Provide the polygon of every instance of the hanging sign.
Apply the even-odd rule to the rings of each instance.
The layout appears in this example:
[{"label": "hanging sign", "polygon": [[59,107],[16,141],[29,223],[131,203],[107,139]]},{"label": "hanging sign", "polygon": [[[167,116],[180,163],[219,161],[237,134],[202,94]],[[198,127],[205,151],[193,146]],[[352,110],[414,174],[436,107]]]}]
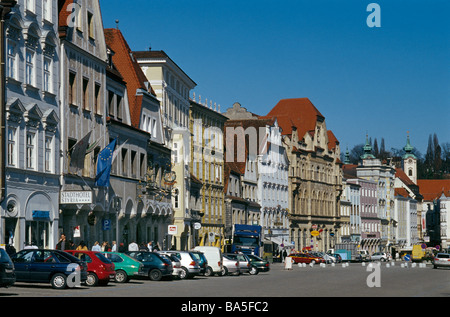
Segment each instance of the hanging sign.
[{"label": "hanging sign", "polygon": [[315,230],[313,231],[311,231],[311,235],[315,237],[320,235],[320,232]]}]

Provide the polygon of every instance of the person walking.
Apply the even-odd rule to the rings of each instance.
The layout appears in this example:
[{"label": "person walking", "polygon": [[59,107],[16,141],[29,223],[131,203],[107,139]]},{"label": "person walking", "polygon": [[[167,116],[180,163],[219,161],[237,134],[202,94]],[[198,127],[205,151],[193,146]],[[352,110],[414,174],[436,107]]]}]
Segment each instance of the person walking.
[{"label": "person walking", "polygon": [[117,252],[117,245],[115,240],[114,242],[113,240],[112,245],[111,251],[113,252]]},{"label": "person walking", "polygon": [[147,247],[150,252],[154,251],[153,250],[153,248],[152,241],[150,241],[149,243],[148,241]]},{"label": "person walking", "polygon": [[130,243],[128,247],[128,251],[139,251],[139,248],[136,242],[134,241]]}]

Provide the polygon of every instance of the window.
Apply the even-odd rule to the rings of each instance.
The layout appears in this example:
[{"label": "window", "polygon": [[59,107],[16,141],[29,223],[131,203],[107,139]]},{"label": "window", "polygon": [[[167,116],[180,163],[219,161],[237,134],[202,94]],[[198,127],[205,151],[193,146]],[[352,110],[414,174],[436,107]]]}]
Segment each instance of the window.
[{"label": "window", "polygon": [[70,72],[69,73],[69,89],[68,93],[69,101],[68,99],[69,105],[76,105],[76,73]]},{"label": "window", "polygon": [[83,104],[82,106],[84,110],[90,110],[89,103],[89,79],[87,78],[83,78]]},{"label": "window", "polygon": [[35,157],[35,135],[36,134],[28,132],[26,136],[26,168],[33,169],[34,169],[35,165],[34,163]]},{"label": "window", "polygon": [[52,63],[51,59],[47,58],[44,58],[44,91],[49,92],[51,92],[52,79],[51,74],[51,63]]},{"label": "window", "polygon": [[127,165],[127,149],[122,149],[121,157],[122,161],[122,174],[123,176],[127,176],[127,170],[128,172]]},{"label": "window", "polygon": [[16,128],[8,127],[8,158],[7,156],[9,166],[16,166]]},{"label": "window", "polygon": [[100,85],[96,83],[95,86],[95,101],[94,105],[95,109],[94,108],[95,113],[101,115],[102,111],[101,110],[101,97],[100,95],[101,87]]},{"label": "window", "polygon": [[43,16],[44,20],[51,22],[52,22],[52,0],[44,0],[43,3]]},{"label": "window", "polygon": [[117,96],[117,107],[116,116],[117,120],[121,121],[122,119],[122,100],[123,100],[122,96]]},{"label": "window", "polygon": [[109,117],[115,118],[114,109],[114,92],[110,91],[108,91],[108,113]]},{"label": "window", "polygon": [[137,152],[135,151],[131,151],[131,176],[134,178],[136,178],[137,172]]},{"label": "window", "polygon": [[47,136],[45,139],[45,156],[44,160],[45,170],[47,172],[52,172],[52,165],[53,167],[52,160],[52,152],[53,137]]},{"label": "window", "polygon": [[33,86],[34,84],[34,52],[30,50],[27,49],[26,54],[26,84],[29,85]]},{"label": "window", "polygon": [[16,46],[12,42],[8,42],[7,55],[7,64],[8,68],[7,72],[7,76],[11,78],[16,79],[16,49],[15,51]]},{"label": "window", "polygon": [[89,12],[87,12],[87,19],[89,31],[89,36],[92,40],[93,39],[95,38],[94,27],[94,23],[93,14]]},{"label": "window", "polygon": [[26,10],[34,13],[35,11],[35,0],[26,0]]}]

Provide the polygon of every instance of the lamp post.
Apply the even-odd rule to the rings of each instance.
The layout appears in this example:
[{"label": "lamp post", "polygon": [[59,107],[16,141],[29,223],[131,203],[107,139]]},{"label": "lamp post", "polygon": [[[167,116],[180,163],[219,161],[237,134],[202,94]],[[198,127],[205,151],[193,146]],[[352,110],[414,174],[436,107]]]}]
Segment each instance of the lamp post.
[{"label": "lamp post", "polygon": [[5,51],[5,21],[12,8],[18,3],[14,0],[4,0],[0,2],[0,204],[5,199],[6,191],[6,179],[5,175],[6,169],[6,119],[5,115],[6,111],[6,74]]}]

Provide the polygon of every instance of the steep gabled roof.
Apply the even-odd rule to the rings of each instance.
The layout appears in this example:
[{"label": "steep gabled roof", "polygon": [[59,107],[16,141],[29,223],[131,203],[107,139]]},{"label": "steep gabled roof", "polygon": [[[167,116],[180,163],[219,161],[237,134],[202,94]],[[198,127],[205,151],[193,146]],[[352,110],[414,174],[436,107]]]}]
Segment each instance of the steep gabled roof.
[{"label": "steep gabled roof", "polygon": [[281,99],[278,103],[267,115],[261,118],[277,118],[280,127],[281,127],[283,135],[291,135],[294,127],[297,129],[300,141],[307,132],[315,130],[317,120],[319,119],[324,120],[324,117],[308,98],[295,98],[293,99]]},{"label": "steep gabled roof", "polygon": [[104,32],[107,45],[116,53],[113,56],[113,62],[117,70],[119,71],[127,85],[130,110],[131,124],[135,127],[139,127],[140,116],[142,104],[142,95],[137,96],[136,93],[139,89],[150,93],[154,96],[157,96],[148,82],[146,77],[136,60],[128,44],[120,30],[116,29],[105,29]]}]

